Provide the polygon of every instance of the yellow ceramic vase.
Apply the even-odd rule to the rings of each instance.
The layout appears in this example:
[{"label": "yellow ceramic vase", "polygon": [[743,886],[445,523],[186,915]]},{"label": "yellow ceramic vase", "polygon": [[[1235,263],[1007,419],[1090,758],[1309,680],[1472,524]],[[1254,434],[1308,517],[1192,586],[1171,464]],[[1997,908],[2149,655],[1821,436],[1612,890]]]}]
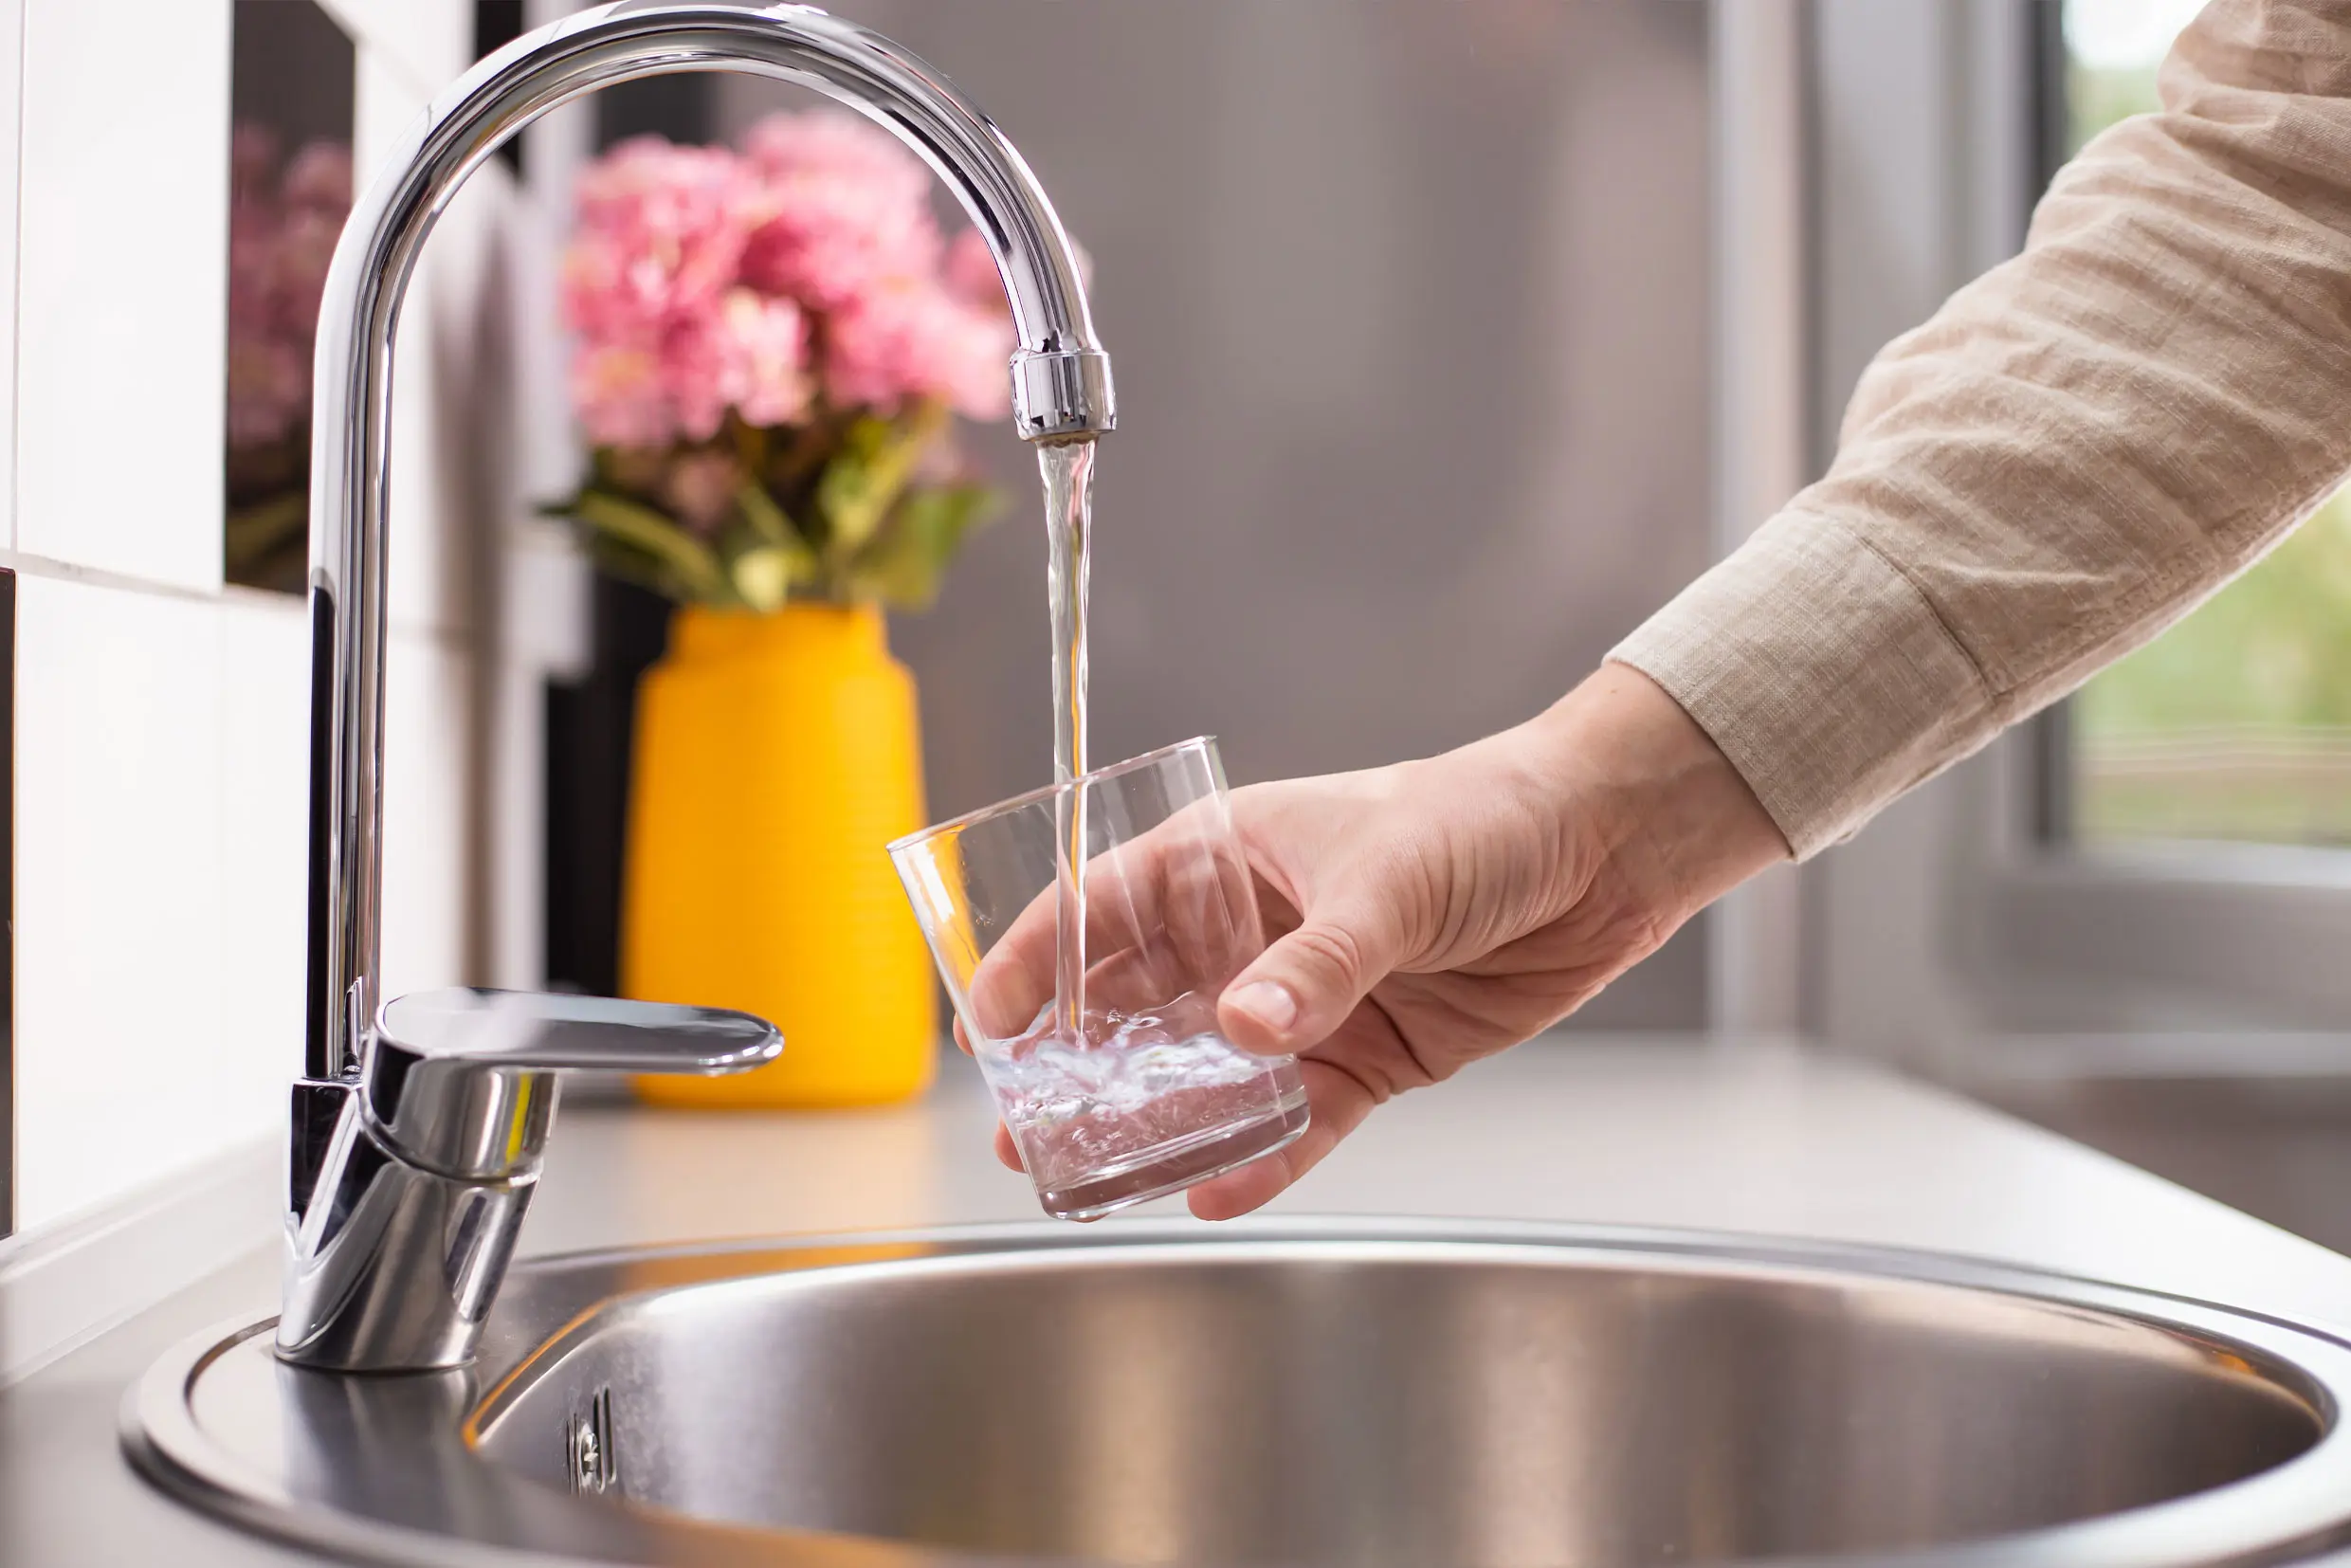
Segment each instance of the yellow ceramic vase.
[{"label": "yellow ceramic vase", "polygon": [[683,606],[672,620],[670,649],[641,683],[630,799],[621,953],[623,989],[633,998],[735,1008],[768,1017],[785,1034],[785,1053],[775,1064],[730,1078],[642,1078],[638,1093],[652,1103],[761,1107],[875,1104],[917,1095],[932,1078],[938,1021],[929,958],[884,846],[923,825],[917,699],[910,673],[889,655],[880,610],[796,604],[766,616]]}]

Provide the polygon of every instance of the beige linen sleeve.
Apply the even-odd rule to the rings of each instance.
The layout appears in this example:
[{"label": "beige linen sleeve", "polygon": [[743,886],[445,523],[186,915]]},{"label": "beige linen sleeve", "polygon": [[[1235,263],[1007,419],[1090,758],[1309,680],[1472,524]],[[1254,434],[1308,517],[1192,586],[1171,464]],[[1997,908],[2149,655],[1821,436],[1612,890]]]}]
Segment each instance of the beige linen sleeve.
[{"label": "beige linen sleeve", "polygon": [[2064,170],[2035,213],[2025,252],[1957,293],[1928,322],[1886,347],[1859,382],[1832,469],[1611,653],[1658,682],[1714,738],[1802,857],[1851,833],[1876,810],[2154,634],[2239,571],[2334,488],[2351,465],[2351,0],[2216,0],[2183,36],[2160,78],[2165,111],[2116,126]]}]

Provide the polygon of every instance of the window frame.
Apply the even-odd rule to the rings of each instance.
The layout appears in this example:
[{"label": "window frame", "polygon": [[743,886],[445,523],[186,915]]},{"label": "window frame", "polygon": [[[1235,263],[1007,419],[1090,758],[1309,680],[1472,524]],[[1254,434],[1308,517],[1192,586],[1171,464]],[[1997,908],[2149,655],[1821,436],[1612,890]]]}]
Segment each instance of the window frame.
[{"label": "window frame", "polygon": [[[1862,834],[1806,866],[1808,1031],[1832,1044],[1961,1078],[1982,1071],[1993,1037],[2023,1037],[2046,1048],[2097,1034],[2177,1070],[2191,1035],[2216,1067],[2242,1068],[2248,1033],[2351,1027],[2351,851],[2275,846],[2217,844],[2080,847],[2072,842],[2071,718],[2062,702],[1890,808]],[[1813,193],[1817,267],[1813,363],[1818,465],[1826,465],[1844,402],[1875,346],[1922,319],[1941,297],[2019,247],[2028,213],[2065,147],[2062,12],[2056,0],[1813,0]],[[1914,259],[1904,288],[1850,277],[1853,254]]]},{"label": "window frame", "polygon": [[[2072,697],[2038,715],[2020,742],[2030,770],[2017,783],[2030,792],[2029,814],[2012,821],[2002,872],[1993,880],[1984,918],[2012,964],[2029,971],[2061,965],[2069,974],[2157,988],[2187,1009],[2288,1027],[2351,1025],[2351,974],[2339,974],[2351,940],[2351,851],[2323,847],[2211,841],[2160,841],[2089,846],[2079,842]],[[2066,160],[2071,133],[2062,4],[2040,0],[2033,32],[2037,197]]]}]

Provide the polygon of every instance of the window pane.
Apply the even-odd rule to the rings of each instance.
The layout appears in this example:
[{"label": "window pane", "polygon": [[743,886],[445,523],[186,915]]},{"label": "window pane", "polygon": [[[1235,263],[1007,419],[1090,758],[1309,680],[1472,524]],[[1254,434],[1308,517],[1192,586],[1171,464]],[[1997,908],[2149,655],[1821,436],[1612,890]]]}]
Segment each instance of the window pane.
[{"label": "window pane", "polygon": [[[2305,844],[2351,844],[2351,490],[2338,495],[2258,565],[2158,640],[2093,679],[2074,700],[2071,710],[2072,828],[2077,839],[2096,844],[2152,839],[2227,839]],[[2154,109],[2156,66],[2199,0],[2065,0],[2069,138],[2075,148],[2123,118]]]},{"label": "window pane", "polygon": [[2266,560],[2160,638],[2094,679],[2075,701],[2077,831],[2086,839],[2214,838],[2351,845],[2351,497],[2339,493]]}]

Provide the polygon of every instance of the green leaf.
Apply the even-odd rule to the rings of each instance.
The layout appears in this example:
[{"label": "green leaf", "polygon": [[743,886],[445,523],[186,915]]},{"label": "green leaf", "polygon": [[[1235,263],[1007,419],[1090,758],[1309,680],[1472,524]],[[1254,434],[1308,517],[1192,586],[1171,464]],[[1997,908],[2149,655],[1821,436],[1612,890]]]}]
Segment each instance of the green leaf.
[{"label": "green leaf", "polygon": [[263,560],[307,528],[308,496],[305,490],[293,490],[257,503],[229,511],[225,520],[225,553],[229,567],[239,569]]},{"label": "green leaf", "polygon": [[562,509],[598,534],[626,545],[658,563],[673,586],[662,587],[674,597],[722,605],[736,602],[737,595],[715,553],[667,517],[648,507],[592,488],[575,497]]},{"label": "green leaf", "polygon": [[827,466],[817,484],[817,500],[829,527],[825,553],[836,560],[848,560],[874,538],[904,487],[917,460],[944,427],[945,407],[926,401],[897,423],[869,415],[859,418],[847,432],[840,451]]},{"label": "green leaf", "polygon": [[592,481],[585,487],[640,495],[651,494],[657,489],[669,459],[669,450],[664,447],[597,447],[592,457]]},{"label": "green leaf", "polygon": [[770,435],[766,428],[747,423],[738,415],[731,413],[726,418],[726,428],[733,440],[737,460],[745,471],[756,476],[762,473],[766,467],[770,447]]},{"label": "green leaf", "polygon": [[878,599],[896,608],[915,611],[927,610],[936,599],[946,569],[970,532],[986,521],[1000,499],[983,484],[968,483],[918,490],[906,494],[884,528],[852,564],[847,576],[850,598]]},{"label": "green leaf", "polygon": [[793,565],[789,552],[779,547],[763,545],[740,552],[732,561],[729,570],[735,591],[748,608],[760,612],[774,611],[785,603],[793,581]]},{"label": "green leaf", "polygon": [[[820,559],[793,526],[788,514],[761,483],[754,481],[746,483],[736,495],[737,507],[748,529],[730,531],[726,542],[736,547],[728,569],[738,591],[753,608],[764,610],[780,606],[792,588],[813,581],[821,574]],[[755,543],[739,543],[746,530]],[[756,556],[760,558],[746,566],[746,558]]]},{"label": "green leaf", "polygon": [[781,549],[807,548],[788,515],[765,486],[755,480],[744,483],[735,497],[738,508],[752,529],[764,543]]},{"label": "green leaf", "polygon": [[607,536],[584,531],[583,546],[592,564],[604,574],[632,582],[672,600],[688,598],[683,587],[660,560]]}]

